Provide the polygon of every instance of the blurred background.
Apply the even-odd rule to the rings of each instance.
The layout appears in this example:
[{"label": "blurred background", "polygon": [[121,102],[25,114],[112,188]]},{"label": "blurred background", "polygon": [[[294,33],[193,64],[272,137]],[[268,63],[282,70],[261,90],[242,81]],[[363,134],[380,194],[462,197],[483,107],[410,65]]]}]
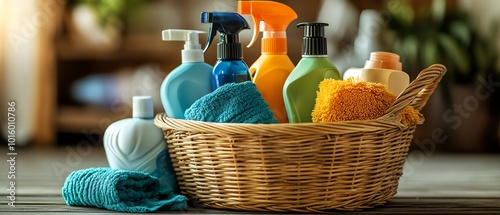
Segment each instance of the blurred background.
[{"label": "blurred background", "polygon": [[[167,73],[180,64],[180,52],[184,42],[162,42],[161,30],[172,28],[208,30],[208,25],[199,24],[200,11],[237,11],[237,0],[215,0],[211,1],[189,0],[20,0],[16,1],[0,1],[0,109],[5,114],[8,100],[16,102],[17,145],[43,147],[52,147],[77,144],[84,141],[100,146],[104,131],[111,122],[131,116],[131,103],[133,95],[151,95],[154,99],[157,113],[162,111],[159,96],[159,87]],[[473,153],[500,153],[500,42],[499,31],[500,15],[497,11],[500,1],[494,0],[337,0],[280,1],[295,9],[299,18],[288,27],[288,51],[293,63],[299,62],[303,32],[294,25],[304,21],[319,21],[331,24],[326,30],[329,57],[342,73],[350,67],[362,67],[372,51],[391,51],[401,55],[404,69],[413,78],[423,69],[435,63],[442,63],[448,67],[448,73],[424,109],[426,123],[417,129],[412,147],[413,150]],[[244,59],[250,66],[260,54],[260,41],[252,47],[244,49]],[[208,64],[215,64],[217,51],[213,46],[204,56]],[[244,47],[249,43],[253,31],[247,30],[240,35]],[[6,115],[1,113],[2,141],[6,142]],[[206,43],[203,35],[200,43]]]}]

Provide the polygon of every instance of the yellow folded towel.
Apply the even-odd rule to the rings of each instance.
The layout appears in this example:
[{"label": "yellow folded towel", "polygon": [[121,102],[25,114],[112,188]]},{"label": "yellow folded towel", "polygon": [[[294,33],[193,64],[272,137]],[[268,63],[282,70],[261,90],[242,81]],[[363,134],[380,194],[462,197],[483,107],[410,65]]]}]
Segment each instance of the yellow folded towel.
[{"label": "yellow folded towel", "polygon": [[316,103],[312,113],[312,122],[332,122],[358,120],[366,120],[375,119],[383,115],[388,108],[392,105],[396,98],[396,95],[389,91],[385,85],[379,83],[375,83],[355,80],[351,78],[346,80],[342,80],[326,79],[321,82],[317,94]]}]

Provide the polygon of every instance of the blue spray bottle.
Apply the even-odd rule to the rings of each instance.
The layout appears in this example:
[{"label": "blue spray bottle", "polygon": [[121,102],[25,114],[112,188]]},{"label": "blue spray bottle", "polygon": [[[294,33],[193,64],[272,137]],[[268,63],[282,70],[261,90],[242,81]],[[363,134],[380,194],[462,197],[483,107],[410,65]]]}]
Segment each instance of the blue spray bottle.
[{"label": "blue spray bottle", "polygon": [[219,43],[217,45],[217,61],[212,72],[212,88],[214,90],[223,85],[229,83],[237,83],[246,81],[250,81],[249,70],[247,64],[243,61],[242,50],[242,46],[239,40],[239,32],[245,29],[250,29],[248,24],[244,18],[237,13],[229,12],[201,12],[201,23],[211,23],[206,45],[204,51],[208,50],[211,43],[216,35],[217,31],[220,33]]}]

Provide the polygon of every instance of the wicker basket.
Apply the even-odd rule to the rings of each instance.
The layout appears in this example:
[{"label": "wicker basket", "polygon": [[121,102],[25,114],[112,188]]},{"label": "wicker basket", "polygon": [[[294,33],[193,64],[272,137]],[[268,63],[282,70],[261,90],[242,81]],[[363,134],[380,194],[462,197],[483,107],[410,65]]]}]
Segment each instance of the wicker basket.
[{"label": "wicker basket", "polygon": [[210,123],[169,118],[162,114],[158,114],[155,119],[155,124],[163,130],[182,194],[204,206],[213,208],[258,211],[297,212],[315,212],[333,209],[340,210],[357,210],[371,208],[386,203],[396,194],[398,183],[413,135],[416,125],[407,126],[398,121],[397,117],[406,106],[411,105],[417,110],[421,110],[447,70],[443,65],[434,65],[421,72],[418,76],[397,99],[384,116],[375,120],[328,123],[268,124],[246,124]]}]

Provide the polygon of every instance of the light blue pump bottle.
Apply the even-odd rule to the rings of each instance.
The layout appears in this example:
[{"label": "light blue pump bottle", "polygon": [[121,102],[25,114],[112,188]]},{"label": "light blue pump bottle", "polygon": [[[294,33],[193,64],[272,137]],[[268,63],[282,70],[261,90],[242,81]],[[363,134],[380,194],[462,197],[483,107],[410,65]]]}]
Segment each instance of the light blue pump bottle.
[{"label": "light blue pump bottle", "polygon": [[197,100],[203,96],[212,92],[211,77],[213,67],[204,62],[204,58],[198,36],[203,31],[186,30],[171,29],[162,31],[163,41],[185,41],[184,49],[181,51],[182,55],[182,64],[170,72],[162,83],[160,90],[160,96],[166,115],[172,118],[184,119],[184,112]]},{"label": "light blue pump bottle", "polygon": [[249,25],[243,17],[237,13],[229,12],[201,12],[201,23],[211,23],[206,45],[204,51],[208,50],[218,30],[220,34],[219,42],[217,45],[217,60],[212,73],[212,89],[214,90],[223,85],[229,83],[237,83],[251,80],[247,64],[243,60],[241,43],[239,41],[239,32],[245,29],[249,29]]}]

